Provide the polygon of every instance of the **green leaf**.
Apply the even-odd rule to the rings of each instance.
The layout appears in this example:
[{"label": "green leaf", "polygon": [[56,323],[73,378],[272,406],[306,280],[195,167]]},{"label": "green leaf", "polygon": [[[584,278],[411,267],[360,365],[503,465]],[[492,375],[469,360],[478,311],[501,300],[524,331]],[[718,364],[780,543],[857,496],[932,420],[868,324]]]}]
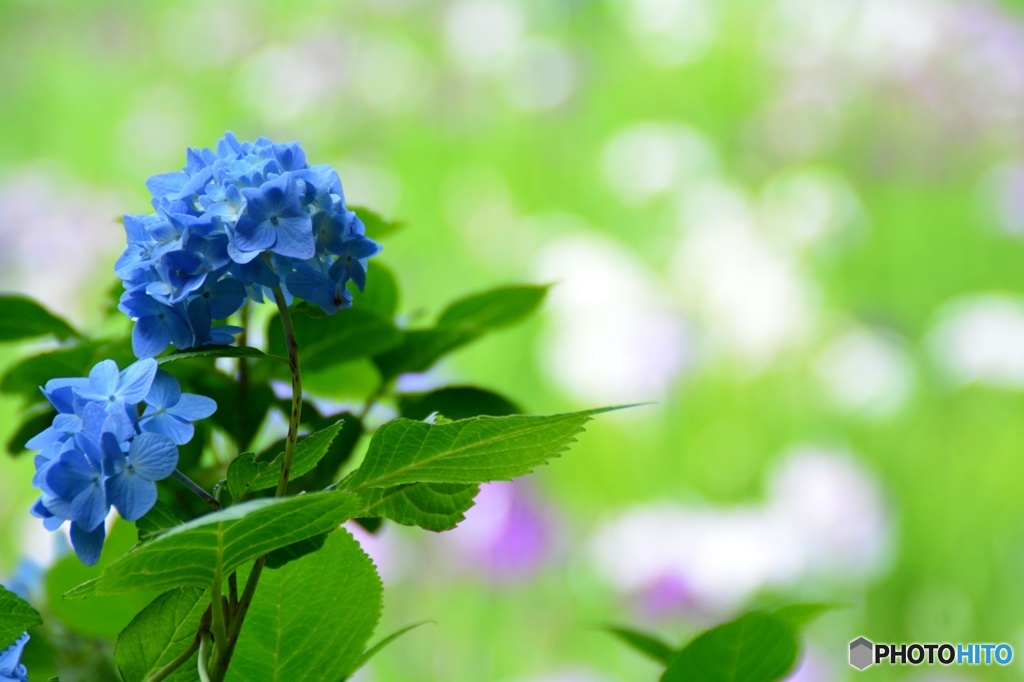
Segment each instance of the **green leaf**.
[{"label": "green leaf", "polygon": [[566,450],[595,414],[619,408],[603,408],[589,411],[549,416],[478,417],[442,424],[432,424],[404,419],[395,419],[382,426],[374,435],[362,464],[346,482],[346,489],[357,490],[422,482],[476,484],[494,480],[507,480],[525,474]]},{"label": "green leaf", "polygon": [[474,484],[444,483],[416,483],[388,488],[373,488],[361,493],[366,507],[358,513],[363,517],[377,516],[387,518],[404,525],[415,526],[438,532],[452,529],[465,518],[464,513],[473,506],[475,497],[479,491],[479,486]]},{"label": "green leaf", "polygon": [[519,285],[498,288],[461,299],[450,305],[440,316],[437,327],[458,328],[480,332],[509,326],[521,321],[536,311],[542,303],[549,289],[549,285]]},{"label": "green leaf", "polygon": [[30,439],[50,426],[56,413],[48,403],[41,403],[26,411],[26,419],[15,431],[6,443],[7,452],[12,455],[16,455],[27,450],[27,443]]},{"label": "green leaf", "polygon": [[240,502],[250,490],[253,483],[262,470],[268,467],[268,463],[259,463],[254,460],[255,455],[251,453],[242,453],[233,460],[229,466],[227,473],[226,483],[233,502]]},{"label": "green leaf", "polygon": [[203,516],[178,526],[135,548],[109,566],[97,579],[81,585],[68,593],[67,598],[114,594],[144,590],[166,590],[181,586],[209,587],[247,562],[273,550],[334,529],[362,506],[357,496],[333,492],[313,493],[287,498],[270,498],[254,500]]},{"label": "green leaf", "polygon": [[265,572],[262,576],[244,625],[228,675],[229,680],[257,680],[296,682],[345,678],[357,668],[380,615],[382,606],[382,585],[371,560],[347,531],[341,530],[330,535],[322,550],[303,557],[278,570]]},{"label": "green leaf", "polygon": [[62,339],[81,336],[67,322],[53,314],[37,302],[25,296],[14,294],[0,294],[0,342],[13,341],[49,335]]},{"label": "green leaf", "polygon": [[39,388],[51,379],[59,377],[84,377],[97,362],[104,359],[113,359],[122,369],[135,360],[128,339],[117,338],[98,342],[86,341],[67,347],[39,354],[28,358],[12,366],[0,381],[0,392],[23,396],[30,401],[39,401],[44,400]]},{"label": "green leaf", "polygon": [[[398,345],[402,339],[401,333],[390,320],[368,310],[351,308],[326,317],[293,316],[293,325],[298,344],[300,364],[304,372],[315,371],[360,358],[369,357],[385,352]],[[268,347],[271,353],[288,355],[279,317],[275,316],[268,323]]]},{"label": "green leaf", "polygon": [[64,556],[46,571],[44,584],[47,607],[54,618],[70,631],[88,638],[113,640],[135,615],[159,595],[158,591],[97,597],[86,601],[74,601],[63,599],[62,595],[76,586],[97,577],[135,544],[137,535],[135,525],[119,519],[113,525],[104,545],[99,562],[93,566],[85,566],[72,552]]},{"label": "green leaf", "polygon": [[746,614],[737,619],[702,633],[672,658],[667,669],[661,678],[661,682],[770,682],[781,679],[792,669],[797,657],[798,645],[793,628],[786,622],[772,615],[755,611]]},{"label": "green leaf", "polygon": [[330,534],[328,533],[322,533],[298,542],[286,546],[273,551],[268,554],[266,565],[268,569],[277,569],[293,561],[309,554],[321,550]]},{"label": "green leaf", "polygon": [[667,665],[675,652],[672,647],[656,636],[632,629],[616,626],[605,626],[605,630],[643,654],[656,661]]},{"label": "green leaf", "polygon": [[181,383],[183,391],[199,394],[209,397],[217,402],[218,408],[209,420],[224,430],[234,439],[239,451],[248,450],[267,413],[277,400],[267,382],[251,380],[245,390],[234,378],[202,361],[186,360],[174,366],[174,373]]},{"label": "green leaf", "polygon": [[400,221],[391,221],[386,219],[378,213],[366,207],[348,206],[349,210],[354,211],[363,223],[366,230],[366,236],[376,241],[389,237],[405,227],[404,223]]},{"label": "green leaf", "polygon": [[824,603],[799,603],[781,607],[772,612],[773,616],[787,623],[795,630],[799,630],[805,627],[811,622],[827,611],[834,610],[837,606]]},{"label": "green leaf", "polygon": [[147,542],[167,530],[183,523],[183,522],[172,507],[158,500],[153,508],[142,517],[135,522],[139,543]]},{"label": "green leaf", "polygon": [[342,420],[344,427],[331,442],[326,454],[311,471],[305,474],[291,477],[289,484],[289,494],[303,491],[323,490],[338,481],[340,470],[351,457],[364,432],[362,421],[356,416],[346,412],[324,418],[318,417],[311,419],[310,424],[322,427],[331,425],[331,420]]},{"label": "green leaf", "polygon": [[268,354],[256,348],[244,346],[207,346],[199,349],[174,352],[157,359],[158,364],[162,365],[172,362],[189,359],[204,358],[243,358],[266,359],[287,364],[289,359],[281,355]]},{"label": "green leaf", "polygon": [[522,413],[522,409],[506,398],[489,390],[466,386],[442,388],[428,393],[402,394],[398,399],[400,413],[404,417],[416,420],[423,420],[434,412],[438,412],[453,420],[457,420],[486,415],[491,416],[505,416]]},{"label": "green leaf", "polygon": [[[114,658],[124,682],[143,682],[186,650],[193,642],[210,598],[204,599],[205,589],[186,586],[164,593],[139,613],[120,634],[115,647]],[[185,663],[166,679],[178,682],[189,682],[195,679],[197,662],[194,654],[191,661]]]},{"label": "green leaf", "polygon": [[392,271],[381,263],[376,258],[368,263],[367,278],[367,286],[365,291],[361,291],[355,286],[354,282],[350,282],[349,289],[353,296],[353,309],[369,310],[387,319],[393,319],[398,309],[399,293],[397,281]]},{"label": "green leaf", "polygon": [[357,669],[362,667],[378,653],[390,644],[405,634],[426,624],[434,624],[434,621],[422,621],[410,625],[400,629],[387,636],[366,650],[359,661]]},{"label": "green leaf", "polygon": [[369,358],[361,358],[319,369],[307,371],[303,367],[303,389],[313,395],[330,398],[340,402],[364,402],[382,385],[382,376],[375,363]]},{"label": "green leaf", "polygon": [[12,592],[0,585],[0,652],[11,644],[27,630],[42,623],[41,617],[28,603]]},{"label": "green leaf", "polygon": [[[299,477],[313,470],[321,459],[327,454],[332,443],[342,428],[344,421],[339,420],[330,426],[315,432],[300,440],[296,445],[291,468],[290,477]],[[282,453],[269,463],[257,463],[260,469],[247,488],[252,491],[276,487],[279,481]]]},{"label": "green leaf", "polygon": [[76,377],[85,376],[91,367],[95,348],[90,344],[81,344],[72,347],[52,351],[29,357],[10,368],[0,381],[0,392],[21,395],[34,399],[43,398],[40,389],[48,380],[59,377]]},{"label": "green leaf", "polygon": [[388,352],[377,356],[375,360],[385,377],[394,377],[401,373],[426,371],[443,356],[479,338],[488,332],[512,325],[524,319],[538,308],[547,293],[548,286],[523,286],[503,287],[462,299],[452,304],[441,314],[435,327],[431,329],[413,330],[406,331],[401,344]]}]

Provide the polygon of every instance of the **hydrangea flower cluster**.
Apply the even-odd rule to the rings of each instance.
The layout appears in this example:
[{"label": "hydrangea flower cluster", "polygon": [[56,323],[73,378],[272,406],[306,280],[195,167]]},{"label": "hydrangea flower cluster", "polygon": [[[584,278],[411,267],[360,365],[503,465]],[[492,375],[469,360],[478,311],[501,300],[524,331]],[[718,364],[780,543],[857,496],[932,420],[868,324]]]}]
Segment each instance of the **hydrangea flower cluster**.
[{"label": "hydrangea flower cluster", "polygon": [[28,633],[24,633],[11,645],[2,651],[0,651],[0,682],[28,682],[27,669],[20,661],[25,646],[29,639]]},{"label": "hydrangea flower cluster", "polygon": [[286,296],[303,298],[331,314],[353,303],[345,284],[351,280],[361,289],[365,286],[366,260],[382,248],[365,234],[363,222],[346,205],[339,175],[328,165],[309,166],[299,143],[277,144],[263,137],[253,142],[240,142],[229,132],[214,149],[188,149],[184,171],[152,176],[147,182],[155,213],[123,217],[129,245],[114,268],[126,287],[118,307],[135,321],[132,344],[137,357],[154,357],[172,344],[178,348],[231,343],[238,327],[212,325],[227,318],[243,305],[247,297],[260,302],[273,287],[281,286]]},{"label": "hydrangea flower cluster", "polygon": [[157,498],[156,482],[172,475],[178,463],[178,446],[190,441],[194,433],[192,422],[212,415],[217,403],[208,397],[182,393],[176,378],[161,370],[154,359],[141,359],[120,372],[114,360],[104,360],[93,367],[87,378],[51,379],[41,390],[57,412],[52,425],[26,443],[29,448],[41,451],[35,458],[36,471],[32,484],[43,492],[30,511],[52,532],[70,520],[70,534],[75,553],[88,566],[97,563],[105,537],[104,521],[112,504],[125,520],[136,521],[153,507]]}]

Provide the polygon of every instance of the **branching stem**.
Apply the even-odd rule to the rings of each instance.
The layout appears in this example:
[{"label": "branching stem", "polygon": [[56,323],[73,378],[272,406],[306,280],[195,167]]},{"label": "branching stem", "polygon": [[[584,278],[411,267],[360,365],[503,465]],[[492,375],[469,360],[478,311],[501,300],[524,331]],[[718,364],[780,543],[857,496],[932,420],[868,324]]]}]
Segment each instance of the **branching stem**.
[{"label": "branching stem", "polygon": [[[298,436],[298,431],[301,419],[302,393],[301,374],[298,355],[298,346],[286,300],[279,285],[273,291],[283,330],[288,353],[288,358],[292,381],[292,398],[288,432],[281,467],[281,472],[276,494],[280,498],[286,495],[288,482]],[[267,555],[263,555],[256,560],[247,580],[243,591],[231,616],[225,641],[217,644],[218,653],[210,677],[210,682],[222,682],[225,676],[245,618],[254,596],[259,579],[267,561]]]}]

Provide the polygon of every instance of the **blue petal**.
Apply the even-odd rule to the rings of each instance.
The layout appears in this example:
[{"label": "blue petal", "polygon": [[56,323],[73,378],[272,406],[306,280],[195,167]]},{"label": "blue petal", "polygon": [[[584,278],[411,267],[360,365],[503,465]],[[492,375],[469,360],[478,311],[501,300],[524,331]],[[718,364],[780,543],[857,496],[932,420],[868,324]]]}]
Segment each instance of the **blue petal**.
[{"label": "blue petal", "polygon": [[188,345],[195,346],[199,346],[205,344],[209,338],[212,325],[212,315],[207,300],[202,298],[195,298],[189,302],[187,309],[187,315],[190,326],[192,330],[192,342]]},{"label": "blue petal", "polygon": [[22,676],[14,677],[20,665],[20,660],[25,646],[29,639],[28,633],[24,633],[12,644],[5,649],[0,654],[0,676],[8,676],[15,679]]},{"label": "blue petal", "polygon": [[181,394],[180,399],[174,407],[170,411],[171,414],[189,421],[195,421],[209,417],[216,411],[217,407],[216,401],[208,397],[194,394]]},{"label": "blue petal", "polygon": [[127,403],[134,404],[141,402],[150,390],[158,368],[156,361],[150,358],[145,358],[134,363],[124,370],[121,376],[121,385],[118,391],[118,396]]},{"label": "blue petal", "polygon": [[101,433],[109,433],[116,437],[117,443],[122,443],[128,440],[134,435],[135,431],[134,425],[132,421],[126,413],[116,413],[107,416],[102,426]]},{"label": "blue petal", "polygon": [[90,531],[73,522],[71,526],[71,541],[75,552],[84,565],[90,566],[95,565],[99,560],[105,537],[105,526],[102,522],[94,529]]},{"label": "blue petal", "polygon": [[89,388],[88,393],[82,393],[82,397],[93,399],[104,399],[115,394],[118,386],[119,372],[117,365],[114,361],[108,359],[97,363],[89,373]]},{"label": "blue petal", "polygon": [[262,251],[267,249],[275,243],[276,233],[273,226],[269,221],[256,219],[251,214],[247,213],[241,216],[236,225],[234,243],[237,248],[244,252]]},{"label": "blue petal", "polygon": [[72,501],[68,518],[79,524],[87,531],[103,525],[104,520],[109,511],[109,507],[103,485],[97,483],[81,493]]},{"label": "blue petal", "polygon": [[127,470],[108,479],[106,483],[107,493],[120,514],[126,521],[134,521],[140,518],[153,508],[157,499],[157,488],[155,482]]},{"label": "blue petal", "polygon": [[140,423],[142,430],[147,433],[159,434],[171,439],[176,445],[183,445],[189,442],[194,434],[194,426],[187,421],[178,418],[167,412],[161,412],[149,417],[144,416]]},{"label": "blue petal", "polygon": [[134,326],[132,336],[132,345],[134,354],[141,358],[154,357],[164,351],[171,342],[171,335],[165,323],[155,315],[138,319]]},{"label": "blue petal", "polygon": [[231,345],[236,341],[235,337],[244,330],[237,326],[224,325],[222,326],[213,327],[210,331],[208,345]]},{"label": "blue petal", "polygon": [[26,449],[33,450],[45,450],[57,443],[61,442],[67,438],[67,433],[60,429],[50,427],[29,439],[25,445]]},{"label": "blue petal", "polygon": [[178,463],[178,450],[174,443],[168,438],[162,435],[154,433],[142,433],[134,439],[127,456],[129,464],[140,476],[153,481],[161,480],[171,475]]},{"label": "blue petal", "polygon": [[[74,450],[68,450],[55,459],[47,469],[44,478],[44,491],[54,496],[57,502],[69,503],[96,480],[98,474],[90,465],[84,454]],[[69,516],[54,508],[54,504],[47,504],[48,508],[60,515]]]},{"label": "blue petal", "polygon": [[48,381],[42,391],[44,395],[57,411],[61,413],[74,413],[73,403],[76,389],[83,388],[88,386],[88,379],[84,378],[76,379],[74,383],[70,383],[72,380],[61,379]]},{"label": "blue petal", "polygon": [[162,370],[157,372],[149,392],[145,399],[146,403],[156,408],[168,408],[177,404],[181,396],[180,384],[173,376]]},{"label": "blue petal", "polygon": [[316,244],[312,230],[312,223],[308,214],[304,213],[300,216],[288,217],[281,217],[276,227],[276,240],[272,249],[275,253],[304,260],[313,257],[316,251]]},{"label": "blue petal", "polygon": [[146,186],[154,197],[158,197],[178,194],[188,181],[188,176],[183,172],[172,172],[152,176],[146,182]]},{"label": "blue petal", "polygon": [[121,443],[115,435],[109,432],[104,432],[101,439],[102,461],[102,471],[105,476],[111,476],[121,472],[126,467],[126,458],[122,449]]},{"label": "blue petal", "polygon": [[93,439],[98,440],[102,431],[104,425],[109,416],[105,409],[106,405],[95,402],[89,402],[81,407],[81,428],[78,430]]},{"label": "blue petal", "polygon": [[238,310],[244,303],[246,296],[244,284],[233,278],[227,278],[217,283],[202,295],[206,297],[214,320],[225,319]]}]

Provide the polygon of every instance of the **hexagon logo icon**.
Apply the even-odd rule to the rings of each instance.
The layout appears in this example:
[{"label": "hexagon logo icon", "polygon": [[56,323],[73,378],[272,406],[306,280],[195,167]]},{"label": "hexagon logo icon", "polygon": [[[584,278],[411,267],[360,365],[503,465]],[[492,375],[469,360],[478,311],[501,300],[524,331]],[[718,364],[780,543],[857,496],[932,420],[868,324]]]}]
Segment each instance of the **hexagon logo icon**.
[{"label": "hexagon logo icon", "polygon": [[862,636],[850,642],[849,661],[850,665],[859,670],[863,670],[873,664],[873,643]]}]

